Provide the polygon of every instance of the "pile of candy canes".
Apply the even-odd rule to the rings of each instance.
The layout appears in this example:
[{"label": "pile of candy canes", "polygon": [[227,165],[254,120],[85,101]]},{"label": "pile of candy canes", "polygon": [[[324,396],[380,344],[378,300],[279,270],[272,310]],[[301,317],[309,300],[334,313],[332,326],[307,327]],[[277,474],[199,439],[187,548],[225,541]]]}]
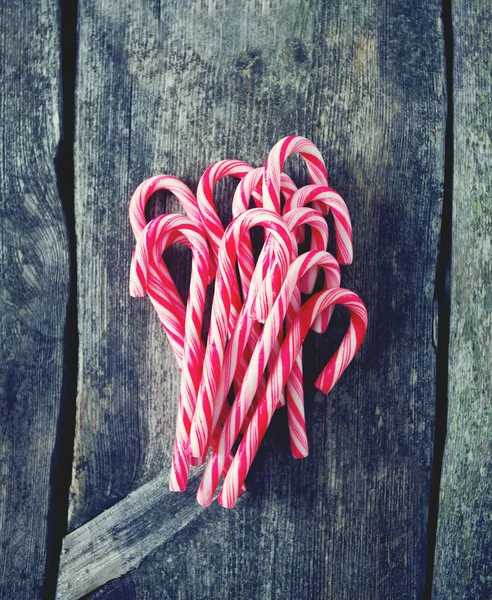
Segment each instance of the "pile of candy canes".
[{"label": "pile of candy canes", "polygon": [[[130,200],[130,221],[137,241],[131,265],[130,295],[138,297],[148,294],[171,344],[181,372],[181,386],[170,482],[171,491],[185,491],[191,466],[207,462],[196,498],[203,507],[211,504],[220,479],[225,478],[217,501],[224,507],[232,508],[243,491],[246,476],[276,408],[286,404],[292,456],[299,459],[308,455],[303,394],[302,344],[310,328],[321,334],[326,331],[335,305],[344,305],[350,313],[348,329],[340,345],[314,383],[325,394],[331,390],[358,350],[367,329],[367,314],[364,304],[356,294],[340,287],[340,266],[352,263],[352,231],[350,217],[345,202],[328,184],[326,168],[320,152],[312,142],[300,136],[289,136],[279,141],[270,152],[263,168],[255,168],[238,160],[224,160],[209,167],[199,181],[196,195],[180,180],[167,174],[146,179],[137,189]],[[176,242],[191,248],[192,264],[189,294],[185,305],[162,257],[164,250]],[[225,229],[216,211],[213,192],[216,183],[227,175],[240,179],[232,203],[233,220]],[[150,196],[160,190],[166,190],[176,197],[187,215],[165,214],[146,222],[145,208]],[[285,159],[296,152],[305,160],[312,184],[299,188],[283,171]],[[210,326],[206,345],[201,335],[207,287],[215,280]],[[255,264],[250,232],[257,226],[264,228],[264,244]],[[326,216],[332,213],[336,238],[336,258],[327,252],[328,228]],[[322,291],[313,295],[302,305],[301,293],[312,294],[320,269],[324,274]],[[298,244],[305,241],[306,227],[311,229],[310,250],[299,255]],[[231,406],[227,398],[232,385],[235,398]]]}]

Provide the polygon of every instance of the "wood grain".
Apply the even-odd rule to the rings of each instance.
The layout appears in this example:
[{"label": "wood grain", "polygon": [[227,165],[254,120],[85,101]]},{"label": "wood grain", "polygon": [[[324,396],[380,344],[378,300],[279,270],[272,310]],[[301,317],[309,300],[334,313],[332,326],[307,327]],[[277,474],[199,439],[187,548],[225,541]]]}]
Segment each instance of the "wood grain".
[{"label": "wood grain", "polygon": [[454,157],[451,288],[451,320],[449,354],[448,427],[442,474],[433,598],[492,598],[492,418],[490,408],[492,393],[492,304],[490,300],[492,224],[491,190],[492,186],[492,34],[488,24],[492,18],[492,9],[489,3],[455,1],[452,6],[454,41]]},{"label": "wood grain", "polygon": [[[343,284],[360,294],[368,305],[370,326],[366,344],[328,399],[312,390],[312,380],[347,323],[345,313],[338,313],[330,336],[311,337],[306,354],[307,412],[312,455],[301,462],[290,458],[285,413],[278,411],[248,479],[248,493],[234,512],[214,508],[204,512],[134,571],[94,593],[93,598],[361,598],[421,598],[425,576],[429,487],[432,457],[435,392],[435,356],[432,340],[433,300],[443,181],[445,102],[441,2],[332,2],[289,0],[285,2],[119,2],[79,1],[79,49],[76,146],[76,207],[79,277],[80,383],[69,528],[75,529],[160,474],[169,459],[179,379],[170,350],[148,302],[127,297],[127,277],[133,241],[126,214],[129,196],[142,179],[158,172],[170,172],[195,187],[202,171],[215,160],[233,156],[260,165],[275,140],[294,131],[313,139],[325,155],[331,183],[343,195],[352,213],[355,238],[355,264],[343,270]],[[231,187],[219,189],[222,214],[227,214]],[[294,159],[289,168],[299,183],[307,181]],[[182,282],[187,276],[180,260],[176,271]]]},{"label": "wood grain", "polygon": [[43,0],[38,0],[26,6],[22,3],[2,3],[0,10],[0,137],[2,146],[0,169],[0,532],[0,598],[41,598],[51,533],[49,510],[55,459],[54,451],[62,388],[64,357],[64,332],[69,283],[66,228],[59,194],[55,161],[60,141],[61,98],[58,13],[54,4]]},{"label": "wood grain", "polygon": [[[76,600],[111,580],[137,568],[148,555],[167,542],[199,516],[204,509],[196,502],[192,494],[180,496],[169,491],[168,477],[159,477],[153,481],[140,487],[121,501],[65,537],[60,562],[60,576],[58,581],[56,597],[60,600]],[[190,479],[189,485],[193,489],[197,489],[201,468]]]}]

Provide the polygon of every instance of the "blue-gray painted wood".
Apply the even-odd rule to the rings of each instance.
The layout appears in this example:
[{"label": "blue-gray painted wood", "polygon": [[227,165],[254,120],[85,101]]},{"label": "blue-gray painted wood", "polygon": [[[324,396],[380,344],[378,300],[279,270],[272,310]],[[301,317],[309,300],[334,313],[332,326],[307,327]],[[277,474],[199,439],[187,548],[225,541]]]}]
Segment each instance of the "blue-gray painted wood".
[{"label": "blue-gray painted wood", "polygon": [[[76,600],[111,580],[119,577],[131,570],[138,568],[147,557],[166,542],[171,542],[175,535],[199,517],[204,509],[196,502],[192,494],[178,495],[169,491],[167,477],[159,477],[151,482],[140,487],[118,503],[66,536],[63,541],[56,597],[59,600]],[[199,476],[203,471],[202,467],[190,477],[189,488],[198,488]]]},{"label": "blue-gray painted wood", "polygon": [[492,417],[490,405],[492,396],[492,308],[491,296],[492,188],[492,34],[489,24],[492,18],[491,3],[458,1],[452,3],[454,50],[454,159],[451,284],[451,315],[449,356],[448,426],[442,474],[434,580],[434,599],[441,600],[451,598],[484,599],[492,597]]},{"label": "blue-gray painted wood", "polygon": [[[279,411],[254,463],[245,497],[235,511],[207,510],[133,571],[95,593],[93,598],[361,598],[419,598],[423,595],[427,553],[427,520],[433,444],[435,393],[435,353],[432,341],[434,292],[444,171],[445,75],[441,3],[285,1],[277,2],[99,2],[80,0],[76,148],[76,213],[78,244],[80,373],[70,525],[73,531],[160,474],[170,455],[178,393],[178,370],[150,303],[129,298],[126,291],[133,240],[127,218],[128,197],[142,179],[158,172],[173,173],[195,187],[202,171],[215,160],[233,157],[261,164],[274,141],[295,131],[317,142],[326,159],[331,184],[343,195],[352,214],[355,240],[355,263],[343,271],[343,283],[367,301],[370,323],[368,337],[359,355],[328,398],[312,392],[313,378],[346,324],[343,312],[337,313],[331,335],[310,339],[306,355],[307,414],[311,456],[300,462],[290,458],[285,413]],[[222,187],[220,209],[226,213],[231,199]],[[187,275],[181,264],[175,269],[182,282]],[[293,161],[296,180],[304,181]]]},{"label": "blue-gray painted wood", "polygon": [[1,142],[0,189],[0,599],[32,599],[41,597],[54,522],[60,515],[49,515],[58,474],[54,452],[62,394],[64,355],[64,336],[69,284],[69,268],[66,227],[59,192],[55,163],[61,138],[61,89],[59,13],[56,4],[45,0],[37,0],[28,4],[19,2],[3,3],[0,9],[0,138]]}]

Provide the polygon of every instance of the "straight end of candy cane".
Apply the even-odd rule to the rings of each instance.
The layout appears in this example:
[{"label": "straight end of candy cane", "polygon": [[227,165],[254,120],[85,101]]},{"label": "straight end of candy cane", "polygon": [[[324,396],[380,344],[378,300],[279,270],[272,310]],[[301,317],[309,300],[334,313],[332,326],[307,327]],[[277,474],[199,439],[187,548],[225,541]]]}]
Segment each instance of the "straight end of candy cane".
[{"label": "straight end of candy cane", "polygon": [[234,508],[236,504],[237,498],[233,497],[229,497],[229,495],[223,493],[222,489],[217,499],[218,502],[221,507],[225,508],[230,509]]},{"label": "straight end of candy cane", "polygon": [[203,507],[205,508],[210,506],[211,505],[214,497],[207,493],[207,491],[200,486],[197,492],[196,498],[198,503],[199,504]]},{"label": "straight end of candy cane", "polygon": [[309,453],[308,451],[304,452],[301,452],[297,449],[292,449],[291,454],[294,459],[303,459],[308,457]]},{"label": "straight end of candy cane", "polygon": [[181,477],[177,477],[177,475],[173,466],[171,469],[169,483],[169,490],[172,492],[184,492],[187,487],[187,477],[185,478]]},{"label": "straight end of candy cane", "polygon": [[212,503],[216,485],[215,485],[217,470],[217,454],[213,451],[206,466],[198,488],[196,497],[197,501],[201,506],[206,507],[210,506]]},{"label": "straight end of candy cane", "polygon": [[246,487],[244,483],[238,488],[237,496],[231,495],[233,496],[229,497],[221,491],[217,499],[218,502],[223,508],[232,509],[235,507],[239,496],[240,496],[246,492]]},{"label": "straight end of candy cane", "polygon": [[353,260],[353,249],[351,245],[350,247],[340,248],[337,249],[337,259],[340,265],[348,265],[352,264]]},{"label": "straight end of candy cane", "polygon": [[328,394],[334,386],[337,380],[334,375],[334,367],[330,368],[324,369],[315,381],[314,386],[324,394]]},{"label": "straight end of candy cane", "polygon": [[312,268],[301,277],[299,286],[300,290],[303,294],[312,294],[316,283],[319,271],[318,267],[316,266]]}]

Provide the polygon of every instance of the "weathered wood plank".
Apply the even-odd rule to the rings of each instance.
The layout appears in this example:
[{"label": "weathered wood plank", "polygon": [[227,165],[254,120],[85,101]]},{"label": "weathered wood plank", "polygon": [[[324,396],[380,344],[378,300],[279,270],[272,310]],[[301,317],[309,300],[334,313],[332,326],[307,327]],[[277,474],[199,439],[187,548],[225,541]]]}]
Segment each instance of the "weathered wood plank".
[{"label": "weathered wood plank", "polygon": [[[128,198],[141,179],[157,172],[171,172],[195,186],[202,171],[214,160],[235,156],[260,165],[272,144],[286,133],[299,132],[316,141],[326,157],[332,184],[343,194],[352,212],[355,235],[355,263],[344,271],[344,284],[361,294],[369,307],[370,329],[363,350],[328,400],[308,387],[307,407],[312,454],[302,462],[289,457],[285,415],[279,412],[256,460],[244,499],[232,513],[215,508],[205,512],[136,570],[96,592],[95,597],[224,597],[224,589],[235,598],[413,598],[422,596],[425,573],[428,504],[435,394],[435,356],[432,344],[432,317],[443,177],[445,100],[441,3],[355,2],[240,2],[97,2],[80,0],[79,82],[77,92],[76,188],[79,279],[80,383],[70,527],[80,526],[158,474],[169,457],[179,379],[171,353],[148,303],[126,297],[128,267],[133,242],[126,214]],[[322,363],[331,344],[328,338],[313,338],[307,355],[306,381],[314,381],[314,362]],[[339,314],[332,336],[340,336],[345,316]],[[230,201],[222,194],[222,210]]]},{"label": "weathered wood plank", "polygon": [[49,478],[54,476],[53,456],[62,390],[64,351],[64,332],[68,294],[67,234],[58,189],[55,159],[60,141],[60,108],[61,100],[58,10],[53,3],[42,0],[31,3],[3,3],[0,9],[0,135],[2,150],[0,173],[0,405],[0,598],[41,598],[50,537],[49,515],[51,487]]},{"label": "weathered wood plank", "polygon": [[[196,503],[192,494],[180,496],[169,491],[167,475],[140,487],[120,502],[65,537],[60,562],[60,576],[58,581],[56,597],[62,600],[76,600],[95,589],[135,568],[151,553],[168,541],[182,529],[199,516],[204,509]],[[202,467],[190,479],[190,488],[197,488]]]},{"label": "weathered wood plank", "polygon": [[492,8],[489,3],[457,1],[452,3],[452,15],[454,39],[454,159],[451,281],[451,319],[449,357],[448,427],[442,473],[434,583],[434,598],[492,598],[492,418],[490,408],[492,393],[492,304],[490,300],[492,223],[492,34],[490,27]]}]

